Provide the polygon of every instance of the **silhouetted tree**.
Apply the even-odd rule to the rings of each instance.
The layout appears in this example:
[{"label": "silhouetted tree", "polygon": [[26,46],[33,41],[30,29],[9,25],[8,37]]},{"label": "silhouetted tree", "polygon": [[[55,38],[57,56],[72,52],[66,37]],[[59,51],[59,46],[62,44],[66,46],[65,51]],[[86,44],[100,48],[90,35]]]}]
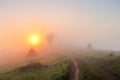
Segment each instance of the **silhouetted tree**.
[{"label": "silhouetted tree", "polygon": [[54,38],[54,34],[53,33],[49,33],[47,36],[47,40],[49,45],[51,46],[53,44]]},{"label": "silhouetted tree", "polygon": [[109,55],[109,57],[113,57],[114,56],[113,53],[115,52],[111,52]]},{"label": "silhouetted tree", "polygon": [[33,57],[37,55],[35,50],[32,48],[31,48],[28,53],[27,57],[30,58],[28,57]]},{"label": "silhouetted tree", "polygon": [[30,64],[36,62],[36,58],[37,56],[36,51],[32,48],[31,48],[28,53],[27,56],[27,60],[28,64]]},{"label": "silhouetted tree", "polygon": [[92,45],[93,44],[89,43],[88,42],[87,49],[92,49]]}]

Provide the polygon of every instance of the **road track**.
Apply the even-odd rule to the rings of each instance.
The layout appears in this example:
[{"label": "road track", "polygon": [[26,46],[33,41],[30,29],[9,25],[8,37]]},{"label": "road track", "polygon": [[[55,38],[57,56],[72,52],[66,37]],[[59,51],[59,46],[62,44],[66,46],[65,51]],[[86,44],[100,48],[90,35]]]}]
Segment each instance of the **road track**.
[{"label": "road track", "polygon": [[73,80],[79,80],[80,78],[80,74],[79,65],[75,58],[71,57],[70,59],[72,63],[72,65],[74,69],[73,68],[74,71],[73,76]]}]

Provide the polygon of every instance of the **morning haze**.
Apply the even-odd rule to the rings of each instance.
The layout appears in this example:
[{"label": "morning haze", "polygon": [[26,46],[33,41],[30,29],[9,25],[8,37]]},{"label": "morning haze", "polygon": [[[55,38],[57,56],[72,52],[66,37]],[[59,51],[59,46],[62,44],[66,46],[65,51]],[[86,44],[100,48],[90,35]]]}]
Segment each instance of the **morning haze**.
[{"label": "morning haze", "polygon": [[[116,0],[10,0],[0,0],[0,67],[3,67],[3,65],[8,65],[11,67],[16,66],[16,64],[13,65],[8,63],[20,63],[19,65],[24,61],[23,58],[25,58],[28,52],[31,47],[31,45],[28,40],[29,36],[34,33],[36,33],[40,35],[41,43],[36,47],[35,45],[36,53],[37,51],[41,57],[44,53],[48,53],[51,52],[53,47],[49,49],[49,47],[52,43],[56,50],[53,51],[54,53],[61,50],[68,49],[78,50],[85,49],[89,43],[93,49],[98,50],[108,50],[119,51],[120,49],[120,21],[120,5],[120,1]],[[52,42],[48,44],[47,45],[47,41],[46,37],[51,32],[53,36],[50,36],[51,39],[48,39],[49,42],[53,37],[53,44]],[[37,41],[38,37],[34,37],[36,38],[32,38],[33,42]],[[73,62],[74,64],[74,59],[70,58]],[[79,79],[74,79],[77,80]]]}]

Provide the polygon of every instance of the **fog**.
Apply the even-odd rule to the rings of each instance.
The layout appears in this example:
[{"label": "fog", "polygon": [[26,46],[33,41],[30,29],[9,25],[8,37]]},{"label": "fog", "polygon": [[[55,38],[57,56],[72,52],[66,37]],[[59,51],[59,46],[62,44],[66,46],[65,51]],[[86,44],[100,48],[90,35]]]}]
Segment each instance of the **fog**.
[{"label": "fog", "polygon": [[[119,28],[120,30],[120,25],[119,21],[120,21],[119,1],[112,2],[112,0],[109,1],[107,0],[106,1],[102,0],[98,1],[92,0],[87,2],[83,0],[53,0],[51,1],[47,0],[43,1],[33,0],[29,1],[19,0],[21,1],[16,0],[8,1],[10,0],[3,1],[5,0],[1,0],[0,3],[0,55],[0,63],[1,65],[5,65],[6,63],[15,62],[13,61],[17,59],[16,58],[22,59],[26,54],[30,48],[30,47],[27,42],[27,39],[28,35],[34,32],[37,32],[41,35],[45,37],[48,33],[53,33],[55,38],[54,41],[54,46],[64,47],[67,46],[77,49],[86,48],[87,44],[90,43],[92,44],[94,49],[113,50],[119,50],[120,48],[120,38],[119,40],[120,35]],[[38,47],[36,48],[38,49],[42,49],[46,47],[46,41],[44,41],[44,43]]]}]

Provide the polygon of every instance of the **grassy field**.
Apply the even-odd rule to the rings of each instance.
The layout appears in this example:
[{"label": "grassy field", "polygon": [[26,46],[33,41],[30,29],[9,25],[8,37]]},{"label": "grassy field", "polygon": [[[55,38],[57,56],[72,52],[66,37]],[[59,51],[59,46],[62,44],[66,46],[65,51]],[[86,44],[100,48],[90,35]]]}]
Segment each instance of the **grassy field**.
[{"label": "grassy field", "polygon": [[117,51],[117,53],[112,53],[113,54],[111,57],[111,52],[110,51],[106,52],[108,51],[103,52],[105,51],[98,51],[100,52],[92,51],[94,52],[90,51],[92,52],[86,52],[84,57],[79,56],[79,60],[80,70],[81,74],[79,75],[81,76],[80,79],[81,80],[119,80],[120,76],[120,58]]},{"label": "grassy field", "polygon": [[[77,53],[75,53],[71,55],[69,55],[77,60],[75,61],[79,64],[80,76],[80,80],[119,80],[120,76],[120,58],[118,54],[120,53],[116,52],[118,53],[112,53],[113,55],[111,56],[111,51],[86,51],[82,51],[83,53],[80,52],[79,54]],[[74,77],[73,75],[75,71],[74,70],[76,69],[71,69],[71,67],[73,64],[72,62],[70,65],[70,62],[69,57],[57,56],[51,56],[48,61],[44,61],[44,65],[38,63],[31,67],[30,65],[20,67],[6,73],[1,73],[0,76],[0,80],[71,80],[70,78]],[[72,70],[74,71],[71,71]]]},{"label": "grassy field", "polygon": [[100,73],[93,68],[85,65],[84,64],[81,68],[81,74],[82,72],[81,77],[81,79],[79,80],[106,80],[106,79],[103,74]]},{"label": "grassy field", "polygon": [[67,63],[68,62],[64,60],[64,61],[59,62],[48,66],[43,66],[39,65],[41,66],[38,65],[38,67],[34,66],[36,67],[25,66],[25,67],[18,68],[12,71],[2,74],[0,74],[0,80],[68,80],[68,76],[69,72],[68,74],[69,64]]}]

